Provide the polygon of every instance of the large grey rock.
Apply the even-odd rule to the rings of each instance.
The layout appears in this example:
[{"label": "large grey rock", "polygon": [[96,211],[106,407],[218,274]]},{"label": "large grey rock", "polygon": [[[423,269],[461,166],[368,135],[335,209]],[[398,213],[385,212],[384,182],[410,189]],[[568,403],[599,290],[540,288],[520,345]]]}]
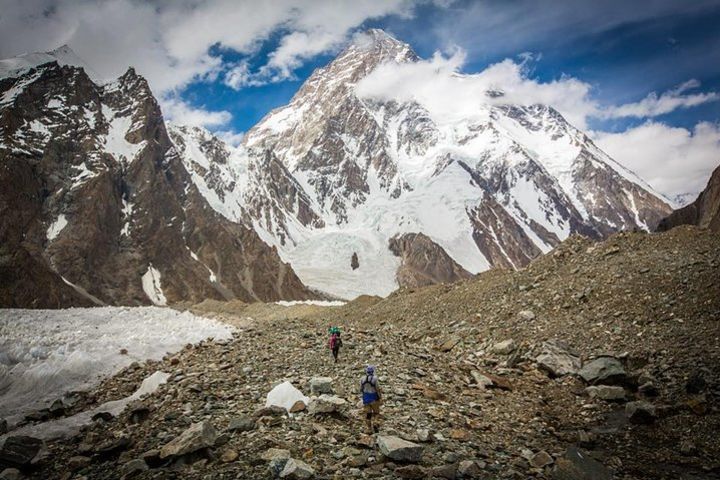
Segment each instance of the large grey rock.
[{"label": "large grey rock", "polygon": [[18,469],[14,468],[6,468],[0,472],[0,480],[21,480],[25,478],[25,476]]},{"label": "large grey rock", "polygon": [[285,463],[285,465],[279,476],[280,478],[297,479],[309,479],[315,476],[315,471],[307,463],[291,458]]},{"label": "large grey rock", "polygon": [[571,374],[575,374],[581,369],[581,361],[579,356],[570,350],[568,346],[561,342],[544,342],[542,346],[541,354],[536,357],[537,367],[546,372],[552,377],[559,377]]},{"label": "large grey rock", "polygon": [[333,395],[323,394],[316,398],[311,399],[308,409],[310,414],[319,414],[340,412],[347,403],[345,399]]},{"label": "large grey rock", "polygon": [[584,381],[591,385],[600,384],[613,385],[625,383],[627,380],[627,375],[622,364],[617,358],[605,356],[599,357],[585,364],[579,372],[579,374]]},{"label": "large grey rock", "polygon": [[626,398],[626,393],[624,388],[619,386],[599,385],[594,386],[590,386],[586,388],[586,392],[590,398],[595,398],[607,401],[624,401]]},{"label": "large grey rock", "polygon": [[310,388],[311,394],[315,395],[326,394],[334,394],[333,385],[332,386],[333,381],[331,377],[313,377],[310,381]]},{"label": "large grey rock", "polygon": [[420,445],[407,441],[395,436],[381,435],[377,437],[377,444],[381,453],[390,459],[401,462],[416,463],[420,461],[424,452],[424,448]]},{"label": "large grey rock", "polygon": [[456,473],[458,478],[475,478],[482,472],[477,462],[470,460],[465,460],[460,462],[459,462]]},{"label": "large grey rock", "polygon": [[583,451],[574,447],[570,447],[563,456],[556,461],[552,476],[553,480],[612,480],[614,475],[603,465],[590,457]]},{"label": "large grey rock", "polygon": [[230,420],[227,430],[229,432],[241,432],[250,431],[254,429],[256,424],[255,420],[248,416],[240,416],[242,417],[237,417]]},{"label": "large grey rock", "polygon": [[149,468],[144,459],[140,458],[141,459],[135,459],[125,463],[121,469],[122,474],[124,479],[128,479],[133,477],[143,472],[148,470]]},{"label": "large grey rock", "polygon": [[217,433],[214,427],[210,423],[205,421],[205,422],[196,423],[192,425],[180,435],[161,448],[159,457],[162,459],[180,456],[213,446],[217,438]]},{"label": "large grey rock", "polygon": [[654,422],[657,417],[655,406],[649,402],[641,401],[636,401],[626,404],[625,411],[629,421],[635,424],[649,424]]},{"label": "large grey rock", "polygon": [[44,444],[42,440],[33,437],[25,436],[9,436],[6,440],[0,452],[0,465],[8,467],[16,467],[21,468],[29,466],[43,448]]},{"label": "large grey rock", "polygon": [[268,462],[268,467],[273,477],[277,477],[281,474],[291,457],[289,450],[274,448],[270,448],[261,455],[261,459]]}]

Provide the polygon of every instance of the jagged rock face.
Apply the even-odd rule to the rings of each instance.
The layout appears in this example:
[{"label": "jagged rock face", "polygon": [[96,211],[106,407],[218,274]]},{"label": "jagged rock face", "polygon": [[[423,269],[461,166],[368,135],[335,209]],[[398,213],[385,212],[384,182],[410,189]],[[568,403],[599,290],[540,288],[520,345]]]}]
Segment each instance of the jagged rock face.
[{"label": "jagged rock face", "polygon": [[[0,240],[3,246],[3,276],[1,300],[4,306],[56,307],[81,304],[162,304],[181,300],[198,301],[207,298],[238,298],[246,301],[308,298],[312,296],[287,265],[247,226],[229,221],[213,210],[194,184],[167,133],[160,109],[145,80],[131,69],[114,83],[96,85],[81,68],[50,62],[30,68],[17,76],[0,79],[2,98],[0,114],[0,181],[13,187],[0,191]],[[19,295],[20,286],[28,289]]]},{"label": "jagged rock face", "polygon": [[677,226],[686,224],[695,225],[715,231],[720,231],[720,166],[713,171],[706,187],[694,202],[686,206],[675,211],[659,223],[658,227],[658,231],[665,231]]},{"label": "jagged rock face", "polygon": [[390,238],[389,247],[393,254],[401,258],[401,264],[397,271],[397,281],[399,286],[412,288],[439,283],[451,283],[461,280],[471,278],[472,274],[465,270],[446,253],[443,248],[422,233],[410,233]]}]

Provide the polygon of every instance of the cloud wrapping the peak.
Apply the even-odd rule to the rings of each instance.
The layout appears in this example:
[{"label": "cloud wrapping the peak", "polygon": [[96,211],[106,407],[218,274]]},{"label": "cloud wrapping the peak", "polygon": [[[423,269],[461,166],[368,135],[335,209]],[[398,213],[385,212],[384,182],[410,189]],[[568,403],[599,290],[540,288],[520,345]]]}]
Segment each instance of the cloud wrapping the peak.
[{"label": "cloud wrapping the peak", "polygon": [[192,106],[177,97],[165,97],[162,101],[162,111],[166,119],[175,123],[191,126],[212,127],[217,127],[225,125],[233,118],[229,111],[212,111]]}]

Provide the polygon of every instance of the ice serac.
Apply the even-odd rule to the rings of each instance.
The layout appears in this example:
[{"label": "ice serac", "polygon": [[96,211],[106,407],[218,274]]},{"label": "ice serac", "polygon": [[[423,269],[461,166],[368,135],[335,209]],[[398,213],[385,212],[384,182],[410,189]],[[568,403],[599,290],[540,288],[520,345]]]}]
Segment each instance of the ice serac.
[{"label": "ice serac", "polygon": [[694,225],[720,232],[720,165],[713,172],[706,187],[700,194],[695,201],[675,211],[667,217],[662,220],[658,226],[658,231],[666,231],[676,226],[685,224]]},{"label": "ice serac", "polygon": [[216,211],[193,181],[193,171],[187,168],[170,138],[158,104],[145,80],[132,69],[116,80],[102,85],[94,82],[82,68],[53,61],[37,65],[0,80],[0,182],[7,187],[0,190],[0,243],[2,250],[0,305],[22,307],[57,307],[73,305],[174,303],[181,300],[198,301],[206,298],[274,301],[313,298],[313,294],[302,284],[289,265],[247,225],[229,220]]},{"label": "ice serac", "polygon": [[[343,297],[371,294],[384,295],[396,288],[401,261],[388,250],[389,239],[409,233],[424,234],[447,254],[447,259],[472,274],[497,266],[519,268],[576,232],[598,239],[618,230],[653,229],[671,207],[636,175],[617,164],[551,106],[505,104],[502,90],[488,92],[488,103],[478,104],[474,112],[452,117],[435,114],[432,105],[370,96],[357,86],[382,64],[404,65],[420,60],[408,45],[379,30],[371,30],[359,36],[328,65],[315,71],[288,104],[271,112],[246,135],[238,151],[246,164],[247,186],[255,195],[236,193],[262,239],[277,247],[282,258],[291,263],[304,283]],[[359,269],[353,270],[349,258],[359,258]],[[257,207],[248,208],[251,196]],[[269,164],[275,174],[267,174]]]}]

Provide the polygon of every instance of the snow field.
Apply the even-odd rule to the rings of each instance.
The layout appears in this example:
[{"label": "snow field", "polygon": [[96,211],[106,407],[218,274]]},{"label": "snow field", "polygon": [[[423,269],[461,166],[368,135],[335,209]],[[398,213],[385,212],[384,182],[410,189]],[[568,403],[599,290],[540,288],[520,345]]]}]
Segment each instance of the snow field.
[{"label": "snow field", "polygon": [[[159,360],[167,353],[178,351],[189,343],[195,343],[210,337],[220,340],[230,338],[234,328],[217,321],[170,309],[154,307],[104,307],[57,310],[34,310],[6,309],[0,310],[0,418],[7,418],[11,426],[27,413],[45,407],[68,392],[92,388],[105,378],[114,374],[135,361],[141,362],[150,359]],[[127,355],[120,354],[121,349],[127,349]]]}]

